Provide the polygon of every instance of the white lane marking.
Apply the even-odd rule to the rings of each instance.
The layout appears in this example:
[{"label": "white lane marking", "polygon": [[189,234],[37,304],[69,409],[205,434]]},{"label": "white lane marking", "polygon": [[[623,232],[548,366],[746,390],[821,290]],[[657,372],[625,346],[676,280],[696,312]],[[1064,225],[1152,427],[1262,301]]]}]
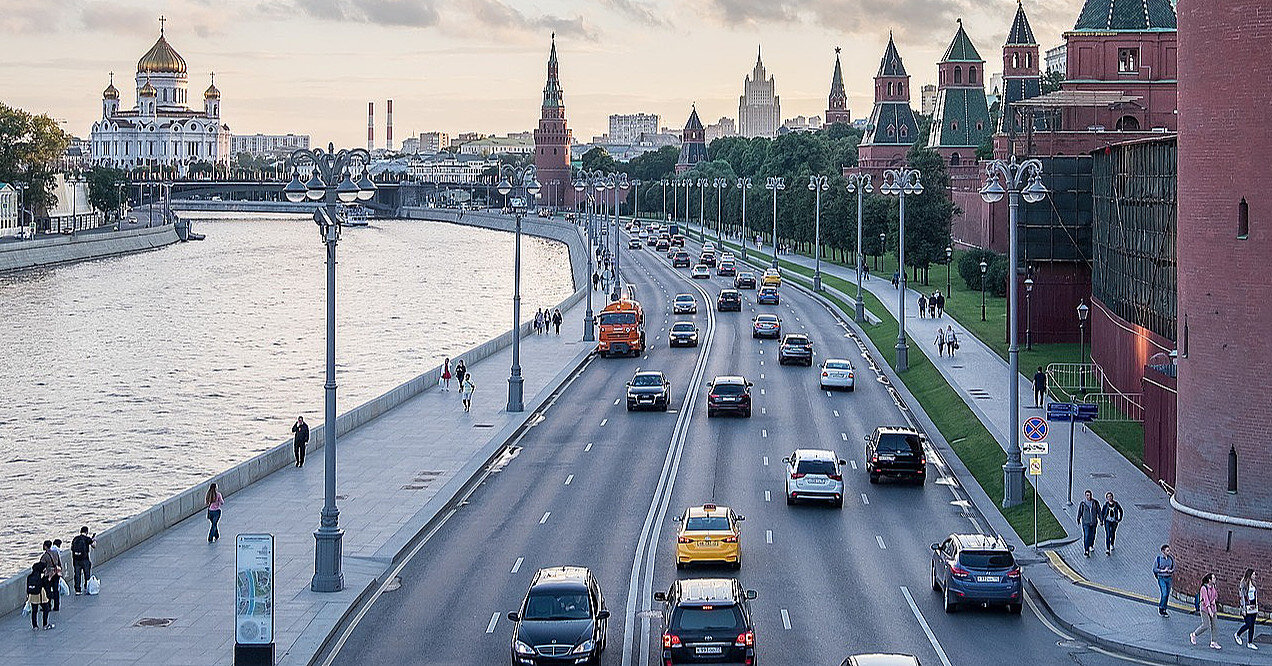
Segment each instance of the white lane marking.
[{"label": "white lane marking", "polygon": [[764,493],[764,497],[766,502],[771,502],[771,492],[765,489]]},{"label": "white lane marking", "polygon": [[901,590],[918,622],[928,638],[943,666],[952,666],[952,664],[928,623],[917,606],[911,594],[906,586],[901,586]]},{"label": "white lane marking", "polygon": [[760,391],[761,395],[765,395],[766,393],[765,389],[761,387]]},{"label": "white lane marking", "polygon": [[760,362],[760,366],[763,366],[764,365],[764,361],[762,359]]},{"label": "white lane marking", "polygon": [[761,410],[762,415],[767,413],[766,408],[762,407]]},{"label": "white lane marking", "polygon": [[524,557],[518,557],[513,566],[510,573],[514,574],[518,573],[524,561]]},{"label": "white lane marking", "polygon": [[864,505],[869,505],[869,500],[865,492],[861,494],[862,501]]},{"label": "white lane marking", "polygon": [[772,530],[766,530],[765,535],[766,543],[771,544],[773,543],[773,539]]},{"label": "white lane marking", "polygon": [[847,441],[848,439],[846,433],[841,432],[841,437],[843,441]]},{"label": "white lane marking", "polygon": [[493,613],[491,618],[486,629],[486,633],[489,634],[493,633],[498,622],[499,616],[499,612]]},{"label": "white lane marking", "polygon": [[768,456],[763,456],[763,463],[764,467],[769,465],[769,460]]},{"label": "white lane marking", "polygon": [[765,377],[764,373],[761,373],[760,375],[760,379],[764,379]]},{"label": "white lane marking", "polygon": [[881,536],[877,535],[876,538],[878,545],[881,550],[886,550],[886,546]]},{"label": "white lane marking", "polygon": [[566,479],[564,483],[564,485],[570,485],[574,477],[574,475],[573,474],[569,474]]},{"label": "white lane marking", "polygon": [[762,429],[762,437],[766,438],[768,437],[766,429]]},{"label": "white lane marking", "polygon": [[855,460],[854,458],[854,460],[850,460],[851,465],[854,470],[857,470],[857,464]]},{"label": "white lane marking", "polygon": [[827,398],[828,397],[832,397],[832,395],[830,391],[826,391]]},{"label": "white lane marking", "polygon": [[786,630],[790,630],[792,627],[789,615],[787,609],[783,608],[780,610],[783,623],[783,625]]},{"label": "white lane marking", "polygon": [[549,517],[551,512],[549,511],[544,514],[539,522],[541,525],[546,523]]},{"label": "white lane marking", "polygon": [[584,452],[590,452],[591,448],[592,448],[593,444],[592,442],[588,442],[584,449]]},{"label": "white lane marking", "polygon": [[838,410],[833,410],[833,413],[835,417],[840,417]]},{"label": "white lane marking", "polygon": [[759,350],[759,354],[762,355],[764,354],[764,351],[763,350]]},{"label": "white lane marking", "polygon": [[[605,426],[608,420],[607,418],[605,419],[604,419],[600,422],[600,426],[603,427]],[[616,402],[615,404],[617,404],[617,399]]]},{"label": "white lane marking", "polygon": [[[618,405],[621,399],[620,398],[616,398],[613,404],[616,406]],[[602,425],[604,425],[603,423]]]}]

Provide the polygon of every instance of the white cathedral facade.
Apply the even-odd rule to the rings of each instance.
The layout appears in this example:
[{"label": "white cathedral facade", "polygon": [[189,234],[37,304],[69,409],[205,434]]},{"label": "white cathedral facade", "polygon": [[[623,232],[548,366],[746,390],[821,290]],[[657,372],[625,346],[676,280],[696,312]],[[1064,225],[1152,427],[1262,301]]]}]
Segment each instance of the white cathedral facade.
[{"label": "white cathedral facade", "polygon": [[120,94],[111,80],[102,97],[102,118],[93,124],[91,133],[92,155],[95,164],[128,169],[152,166],[176,166],[184,174],[192,163],[227,163],[230,156],[230,129],[221,120],[221,93],[212,82],[203,94],[203,109],[191,109],[188,103],[187,63],[166,41],[161,22],[161,33],[156,43],[138,62],[136,77],[136,105],[130,110],[120,109]]}]

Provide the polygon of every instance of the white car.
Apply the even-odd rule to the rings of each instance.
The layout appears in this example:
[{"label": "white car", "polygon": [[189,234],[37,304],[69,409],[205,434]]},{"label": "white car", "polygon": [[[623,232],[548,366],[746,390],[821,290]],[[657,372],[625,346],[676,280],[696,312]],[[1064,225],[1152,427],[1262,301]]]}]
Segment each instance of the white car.
[{"label": "white car", "polygon": [[691,278],[696,279],[709,279],[711,275],[709,266],[702,264],[696,264],[691,271]]},{"label": "white car", "polygon": [[785,492],[788,505],[802,499],[829,501],[838,508],[842,508],[844,487],[841,468],[847,462],[840,459],[834,451],[818,449],[798,449],[782,460],[786,463],[786,475]]},{"label": "white car", "polygon": [[704,253],[709,252],[714,252],[716,248],[714,241],[707,241],[703,243],[702,250]]},{"label": "white car", "polygon": [[697,314],[697,304],[696,299],[692,294],[678,294],[673,301],[673,314]]},{"label": "white car", "polygon": [[722,252],[720,262],[735,262],[735,257],[733,253],[728,251]]},{"label": "white car", "polygon": [[845,359],[835,359],[831,358],[824,361],[821,365],[820,386],[823,390],[832,388],[843,389],[850,392],[855,390],[855,371],[850,361]]}]

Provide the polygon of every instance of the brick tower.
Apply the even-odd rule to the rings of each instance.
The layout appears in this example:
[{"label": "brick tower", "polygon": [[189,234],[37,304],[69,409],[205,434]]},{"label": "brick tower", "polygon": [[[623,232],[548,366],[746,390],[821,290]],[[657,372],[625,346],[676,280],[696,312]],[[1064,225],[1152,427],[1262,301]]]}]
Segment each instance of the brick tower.
[{"label": "brick tower", "polygon": [[866,131],[859,149],[859,167],[864,170],[875,172],[876,181],[881,178],[883,169],[898,166],[904,161],[909,149],[918,138],[918,128],[910,102],[910,80],[890,32],[889,40],[878,71],[874,79],[874,105]]},{"label": "brick tower", "polygon": [[835,47],[835,62],[827,108],[825,115],[825,124],[844,123],[851,124],[851,113],[847,105],[847,97],[843,79],[840,58],[841,48]]},{"label": "brick tower", "polygon": [[681,150],[675,168],[675,173],[680,174],[691,169],[697,164],[707,159],[707,151],[705,137],[705,130],[696,111],[696,103],[692,109],[691,114],[686,124],[681,137],[682,141]]},{"label": "brick tower", "polygon": [[[1272,312],[1264,303],[1272,285],[1267,268],[1272,262],[1272,198],[1267,185],[1266,165],[1272,158],[1272,138],[1263,131],[1233,131],[1237,128],[1265,128],[1272,125],[1272,108],[1255,82],[1272,79],[1272,17],[1265,0],[1232,0],[1228,2],[1184,2],[1178,4],[1179,128],[1178,151],[1178,409],[1176,482],[1170,540],[1177,558],[1176,588],[1186,596],[1195,593],[1202,572],[1213,571],[1220,580],[1220,603],[1233,604],[1237,581],[1247,567],[1258,571],[1261,591],[1272,579],[1272,457],[1269,446],[1267,383],[1272,373]],[[1260,593],[1263,610],[1269,608],[1269,596]]]},{"label": "brick tower", "polygon": [[542,187],[538,200],[539,205],[554,208],[564,208],[573,204],[573,191],[570,155],[572,135],[567,126],[562,88],[559,81],[557,52],[553,33],[540,119],[534,134],[537,178]]},{"label": "brick tower", "polygon": [[1001,131],[1005,133],[1022,133],[1027,128],[1011,110],[1011,104],[1041,95],[1039,47],[1033,33],[1022,3],[1018,3],[1018,9],[1003,50],[1003,87],[1001,101]]},{"label": "brick tower", "polygon": [[976,149],[993,133],[984,86],[984,61],[966,33],[959,18],[956,34],[938,65],[938,95],[930,131],[929,146],[937,150],[952,167],[976,162]]}]

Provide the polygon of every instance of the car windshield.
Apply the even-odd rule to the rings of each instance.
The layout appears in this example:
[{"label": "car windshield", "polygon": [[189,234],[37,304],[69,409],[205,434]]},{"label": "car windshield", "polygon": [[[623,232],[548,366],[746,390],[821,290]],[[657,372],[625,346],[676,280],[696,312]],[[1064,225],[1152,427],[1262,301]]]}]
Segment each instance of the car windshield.
[{"label": "car windshield", "polygon": [[700,608],[686,607],[678,609],[672,620],[672,628],[687,631],[735,631],[740,629],[742,625],[740,613],[736,606],[721,606]]},{"label": "car windshield", "polygon": [[676,301],[682,303],[691,303],[696,299],[691,295],[679,295],[676,297]]},{"label": "car windshield", "polygon": [[917,454],[921,452],[922,446],[918,435],[909,433],[880,434],[877,449],[880,452],[895,453],[912,453]]},{"label": "car windshield", "polygon": [[678,323],[673,325],[672,330],[674,332],[686,333],[694,331],[694,325],[690,323]]},{"label": "car windshield", "polygon": [[636,318],[635,313],[629,312],[616,312],[612,313],[602,313],[600,316],[600,325],[631,325],[636,323]]},{"label": "car windshield", "polygon": [[742,394],[744,391],[744,386],[740,384],[726,383],[718,384],[713,387],[713,392],[717,394],[732,395]]},{"label": "car windshield", "polygon": [[728,517],[721,515],[719,516],[705,516],[689,517],[684,527],[688,531],[730,531]]},{"label": "car windshield", "polygon": [[792,336],[787,338],[785,342],[787,345],[800,346],[807,346],[812,343],[806,338]]},{"label": "car windshield", "polygon": [[836,473],[834,462],[827,460],[802,460],[798,462],[797,473],[808,474],[831,475]]},{"label": "car windshield", "polygon": [[828,361],[825,365],[826,369],[841,370],[847,370],[851,369],[851,365],[848,363],[840,361]]},{"label": "car windshield", "polygon": [[964,566],[977,569],[1011,569],[1015,564],[1013,555],[1009,552],[997,551],[964,551],[959,554],[959,562]]},{"label": "car windshield", "polygon": [[774,316],[770,315],[763,315],[759,317],[758,316],[757,321],[761,323],[776,323],[778,319]]},{"label": "car windshield", "polygon": [[633,386],[659,386],[662,384],[662,380],[660,376],[651,374],[643,374],[635,376],[632,382]]},{"label": "car windshield", "polygon": [[588,594],[585,590],[573,591],[555,591],[532,592],[527,599],[523,616],[523,620],[539,621],[572,620],[588,619],[590,616]]}]

